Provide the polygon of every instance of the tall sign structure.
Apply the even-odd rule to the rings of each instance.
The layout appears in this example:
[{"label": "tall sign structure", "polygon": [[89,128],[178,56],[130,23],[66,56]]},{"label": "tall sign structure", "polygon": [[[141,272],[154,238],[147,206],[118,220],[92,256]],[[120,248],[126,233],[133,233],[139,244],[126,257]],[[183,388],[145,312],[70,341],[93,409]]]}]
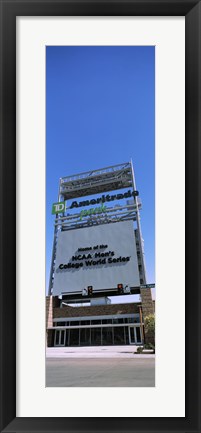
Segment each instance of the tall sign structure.
[{"label": "tall sign structure", "polygon": [[139,287],[146,284],[146,275],[143,242],[140,223],[140,212],[141,204],[136,186],[132,161],[127,163],[116,165],[61,178],[59,183],[58,200],[52,207],[52,212],[55,216],[53,249],[50,276],[49,295],[70,297],[83,295],[83,291],[86,287],[90,287],[89,293],[96,295],[105,294],[109,295],[116,294],[120,286],[129,287],[129,293],[139,293]]}]

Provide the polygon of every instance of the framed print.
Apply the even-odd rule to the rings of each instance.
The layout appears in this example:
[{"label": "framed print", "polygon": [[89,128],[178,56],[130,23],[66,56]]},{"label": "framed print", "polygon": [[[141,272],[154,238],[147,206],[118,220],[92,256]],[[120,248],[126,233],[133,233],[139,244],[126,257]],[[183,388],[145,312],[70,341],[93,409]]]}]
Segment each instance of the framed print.
[{"label": "framed print", "polygon": [[[199,405],[200,387],[200,320],[200,271],[200,189],[199,185],[200,175],[200,33],[201,7],[198,1],[158,2],[105,2],[31,1],[22,2],[18,1],[1,1],[1,73],[2,167],[1,198],[2,202],[1,225],[1,358],[1,431],[148,431],[200,431]],[[156,141],[156,340],[156,383],[150,387],[147,383],[128,388],[128,384],[116,388],[99,384],[94,387],[74,385],[63,386],[57,382],[45,382],[45,263],[45,240],[46,220],[45,195],[50,187],[45,181],[45,172],[51,169],[56,171],[56,156],[49,169],[47,164],[50,120],[47,101],[52,91],[58,95],[62,71],[77,76],[74,92],[82,92],[81,83],[87,59],[91,59],[85,76],[91,83],[94,75],[100,80],[104,73],[101,65],[115,54],[122,69],[128,73],[137,46],[140,58],[144,56],[143,47],[151,47],[155,53]],[[90,343],[104,342],[106,325],[101,314],[101,332],[94,322],[94,316],[84,330],[68,324],[59,317],[52,345],[65,346],[62,339],[70,327],[75,330],[67,337],[71,351],[78,334],[78,341],[87,336],[90,327]],[[104,241],[104,253],[98,253],[99,260],[112,259],[119,246],[113,242],[115,224],[110,227],[110,250],[105,241],[108,236],[106,223],[98,235],[99,243]],[[128,316],[113,318],[123,320],[124,334],[117,323],[112,327],[113,342],[126,337]],[[128,332],[128,340],[131,344],[143,335],[138,322]],[[77,241],[76,248],[95,246],[96,235],[89,237],[81,236],[82,244]],[[127,238],[131,232],[130,221],[124,220],[118,233]],[[104,195],[104,202],[131,197],[126,189],[125,196]],[[81,206],[103,205],[103,198],[97,196]],[[49,63],[59,71],[55,84],[48,72]],[[58,296],[64,278],[59,274],[54,281]],[[72,59],[65,70],[62,56],[64,51]],[[75,109],[72,98],[64,124]],[[80,158],[85,159],[90,148],[86,146],[86,150],[80,149]],[[56,127],[50,132],[55,141],[60,140]],[[105,289],[109,288],[105,271],[101,278]],[[90,212],[81,209],[80,224]],[[74,202],[74,208],[81,207],[80,200],[72,195]],[[76,237],[74,229],[68,243],[73,246]],[[129,255],[121,242],[122,248],[121,260]],[[84,254],[71,259],[79,265]],[[135,265],[137,270],[137,253],[132,251],[129,256],[136,257]],[[88,289],[96,290],[96,279]],[[55,199],[55,206],[61,206],[62,200]],[[98,68],[94,68],[94,55],[98,60]],[[62,239],[60,259],[64,261]],[[81,283],[74,272],[74,284]],[[82,126],[82,138],[86,124],[86,116]],[[68,224],[72,215],[64,215]],[[126,274],[134,278],[130,267]],[[117,158],[119,144],[112,158]],[[97,147],[94,158],[101,154]],[[56,123],[55,111],[51,123]],[[70,139],[75,139],[76,127]],[[70,87],[66,96],[70,99]],[[93,246],[87,244],[90,238]],[[131,78],[135,72],[131,68]],[[88,92],[85,98],[91,98]]]}]

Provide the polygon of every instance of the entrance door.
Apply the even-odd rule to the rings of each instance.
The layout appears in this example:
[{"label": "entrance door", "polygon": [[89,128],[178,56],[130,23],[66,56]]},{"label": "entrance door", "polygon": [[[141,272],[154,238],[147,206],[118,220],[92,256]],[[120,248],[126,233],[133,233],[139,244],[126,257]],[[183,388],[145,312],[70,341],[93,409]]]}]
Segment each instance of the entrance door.
[{"label": "entrance door", "polygon": [[55,330],[55,333],[54,346],[65,346],[66,331],[64,330]]},{"label": "entrance door", "polygon": [[141,331],[140,326],[138,327],[130,326],[129,329],[129,344],[137,344],[135,343],[140,344],[142,342],[141,335]]},{"label": "entrance door", "polygon": [[136,341],[135,336],[135,328],[133,327],[129,327],[129,344],[135,344]]}]

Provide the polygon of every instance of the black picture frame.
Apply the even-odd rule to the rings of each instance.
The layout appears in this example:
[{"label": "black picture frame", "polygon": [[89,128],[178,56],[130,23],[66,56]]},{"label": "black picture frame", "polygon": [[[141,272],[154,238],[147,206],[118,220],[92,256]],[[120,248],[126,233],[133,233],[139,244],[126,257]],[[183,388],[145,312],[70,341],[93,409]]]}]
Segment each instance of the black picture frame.
[{"label": "black picture frame", "polygon": [[[8,432],[58,432],[62,431],[71,432],[95,431],[102,432],[149,432],[153,431],[168,432],[201,432],[200,412],[200,380],[201,376],[200,363],[200,318],[201,312],[200,305],[201,257],[201,226],[200,222],[201,190],[200,185],[201,167],[201,2],[196,0],[153,0],[103,1],[31,0],[1,0],[1,125],[0,131],[1,137],[1,179],[0,183],[1,191],[0,249],[1,269],[0,299],[1,317],[1,403],[0,407],[1,431]],[[185,59],[186,81],[185,87],[186,97],[186,125],[185,129],[186,139],[186,250],[186,409],[186,418],[123,418],[95,418],[91,417],[85,418],[16,418],[16,411],[16,236],[15,211],[16,199],[14,193],[16,186],[16,28],[16,16],[74,16],[86,16],[185,16]],[[12,212],[7,211],[12,195]],[[179,313],[174,324],[178,327],[178,321]],[[172,356],[178,355],[174,352]]]}]

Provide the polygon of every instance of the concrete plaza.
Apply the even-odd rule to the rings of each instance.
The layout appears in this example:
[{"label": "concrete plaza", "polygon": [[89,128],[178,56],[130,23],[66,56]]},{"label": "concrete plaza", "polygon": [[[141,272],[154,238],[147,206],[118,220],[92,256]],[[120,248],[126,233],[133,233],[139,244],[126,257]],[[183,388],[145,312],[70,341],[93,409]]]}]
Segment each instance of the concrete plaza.
[{"label": "concrete plaza", "polygon": [[76,347],[48,348],[46,354],[46,386],[49,387],[155,387],[155,355],[151,355],[136,354],[137,346],[102,346],[100,347]]}]

